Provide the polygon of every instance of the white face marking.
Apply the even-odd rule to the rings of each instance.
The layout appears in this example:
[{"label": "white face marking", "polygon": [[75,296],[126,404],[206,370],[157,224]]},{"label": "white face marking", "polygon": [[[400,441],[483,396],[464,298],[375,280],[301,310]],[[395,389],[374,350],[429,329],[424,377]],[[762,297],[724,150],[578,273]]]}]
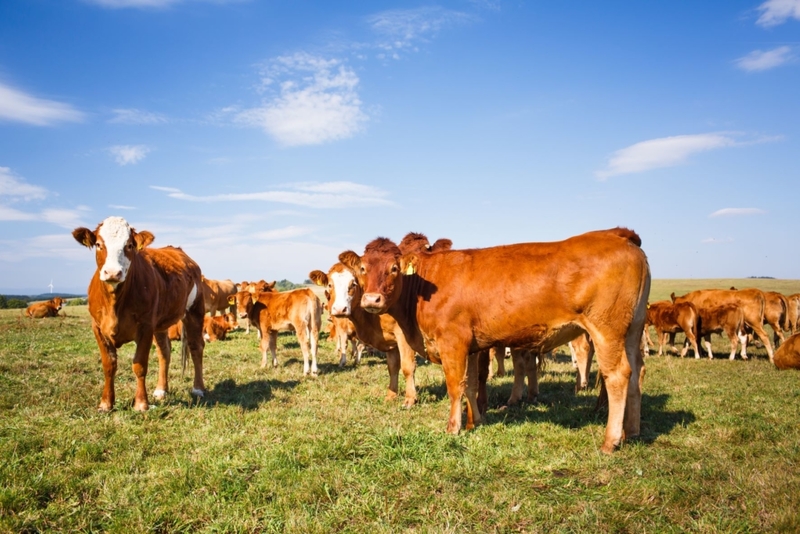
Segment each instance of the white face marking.
[{"label": "white face marking", "polygon": [[349,271],[333,272],[329,277],[333,287],[333,292],[335,297],[331,307],[331,315],[342,315],[349,316],[352,312],[352,297],[349,293],[350,284],[354,282],[354,275]]},{"label": "white face marking", "polygon": [[194,303],[198,293],[198,289],[196,284],[192,289],[188,297],[186,307],[186,311],[188,311]]},{"label": "white face marking", "polygon": [[110,278],[114,279],[113,283],[120,283],[125,280],[131,262],[125,255],[125,247],[128,242],[130,235],[130,227],[126,221],[120,217],[108,217],[101,225],[98,234],[103,240],[106,251],[106,259],[104,264],[100,270],[100,281],[106,281]]}]

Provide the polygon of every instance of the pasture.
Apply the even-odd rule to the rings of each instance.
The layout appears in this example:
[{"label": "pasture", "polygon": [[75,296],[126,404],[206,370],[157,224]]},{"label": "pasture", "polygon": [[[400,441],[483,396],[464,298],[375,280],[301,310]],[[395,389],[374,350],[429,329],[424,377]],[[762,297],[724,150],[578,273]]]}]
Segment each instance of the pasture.
[{"label": "pasture", "polygon": [[[302,378],[302,356],[295,335],[279,335],[278,368],[261,369],[256,332],[233,331],[227,340],[205,345],[206,398],[199,401],[190,397],[191,369],[181,378],[178,347],[174,345],[170,395],[143,414],[132,411],[134,382],[130,367],[134,344],[122,347],[117,380],[117,409],[108,415],[96,412],[102,386],[102,372],[86,306],[62,308],[62,317],[43,320],[22,319],[19,310],[0,310],[0,531],[9,532],[555,532],[800,532],[800,373],[775,370],[762,347],[747,347],[751,361],[727,361],[728,341],[714,335],[715,360],[646,356],[641,438],[627,442],[611,456],[600,454],[607,412],[594,412],[597,389],[574,394],[574,372],[565,346],[548,364],[540,381],[540,403],[503,408],[512,388],[510,376],[490,381],[487,424],[455,437],[443,433],[449,406],[441,367],[418,360],[419,403],[410,410],[401,409],[401,400],[384,400],[388,378],[384,358],[366,354],[360,366],[339,368],[333,346],[324,335],[319,347],[320,377]],[[800,281],[748,280],[654,280],[651,301],[703,287],[755,287],[787,293],[800,293]],[[151,403],[158,362],[153,354],[147,378]]]}]

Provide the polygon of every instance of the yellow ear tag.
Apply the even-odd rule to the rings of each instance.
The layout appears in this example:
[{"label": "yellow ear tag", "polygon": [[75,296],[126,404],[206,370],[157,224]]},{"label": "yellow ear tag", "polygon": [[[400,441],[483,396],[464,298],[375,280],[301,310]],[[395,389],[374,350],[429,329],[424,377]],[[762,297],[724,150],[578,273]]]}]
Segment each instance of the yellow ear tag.
[{"label": "yellow ear tag", "polygon": [[412,263],[409,263],[407,267],[406,272],[405,274],[410,276],[411,275],[415,274],[415,269]]},{"label": "yellow ear tag", "polygon": [[314,283],[317,285],[321,287],[323,285],[321,281],[322,280],[318,280]]}]

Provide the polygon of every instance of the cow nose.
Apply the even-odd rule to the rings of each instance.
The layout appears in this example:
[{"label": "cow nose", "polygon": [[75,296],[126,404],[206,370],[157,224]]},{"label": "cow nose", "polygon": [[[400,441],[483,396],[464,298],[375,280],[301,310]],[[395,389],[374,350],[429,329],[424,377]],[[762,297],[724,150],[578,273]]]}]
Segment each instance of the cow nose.
[{"label": "cow nose", "polygon": [[337,308],[332,306],[331,311],[331,315],[334,316],[349,316],[350,314],[350,310],[349,306],[345,305],[345,306]]},{"label": "cow nose", "polygon": [[114,270],[104,269],[102,272],[103,277],[102,277],[104,281],[112,282],[120,280],[121,276],[121,269]]},{"label": "cow nose", "polygon": [[367,309],[368,311],[371,309],[382,308],[384,304],[384,299],[380,293],[365,293],[362,297],[361,303],[363,308]]}]

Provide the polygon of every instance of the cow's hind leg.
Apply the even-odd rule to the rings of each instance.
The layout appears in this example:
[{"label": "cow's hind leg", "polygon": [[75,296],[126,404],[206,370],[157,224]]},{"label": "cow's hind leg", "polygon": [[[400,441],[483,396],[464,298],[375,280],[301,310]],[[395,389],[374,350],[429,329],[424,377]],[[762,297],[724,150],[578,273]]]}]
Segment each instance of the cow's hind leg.
[{"label": "cow's hind leg", "polygon": [[166,332],[159,332],[154,335],[156,346],[156,350],[159,362],[159,366],[157,386],[153,393],[154,399],[161,400],[165,398],[169,390],[168,382],[169,374],[169,366],[171,358],[171,348],[169,339]]},{"label": "cow's hind leg", "polygon": [[[296,328],[296,332],[303,356],[304,363],[303,374],[308,375],[316,376],[318,373],[316,362],[316,355],[314,355],[311,366],[309,361],[311,354],[310,340],[309,338],[307,325],[301,324]],[[344,347],[346,348],[346,337]]]},{"label": "cow's hind leg", "polygon": [[103,337],[97,327],[93,326],[93,330],[99,348],[104,375],[104,385],[98,410],[101,412],[108,412],[113,409],[115,402],[115,378],[117,370],[117,356],[116,349],[113,344],[106,343]]},{"label": "cow's hind leg", "polygon": [[194,376],[191,394],[202,398],[205,394],[205,389],[203,375],[203,359],[205,342],[203,334],[204,313],[204,306],[202,299],[198,299],[196,303],[186,314],[183,321],[182,344],[182,350],[184,354],[188,353],[191,357],[194,370]]},{"label": "cow's hind leg", "polygon": [[149,407],[148,403],[146,385],[146,378],[148,367],[149,356],[153,341],[153,331],[140,325],[139,329],[136,336],[136,349],[133,359],[132,368],[136,381],[136,388],[133,407],[135,411],[147,411]]}]

